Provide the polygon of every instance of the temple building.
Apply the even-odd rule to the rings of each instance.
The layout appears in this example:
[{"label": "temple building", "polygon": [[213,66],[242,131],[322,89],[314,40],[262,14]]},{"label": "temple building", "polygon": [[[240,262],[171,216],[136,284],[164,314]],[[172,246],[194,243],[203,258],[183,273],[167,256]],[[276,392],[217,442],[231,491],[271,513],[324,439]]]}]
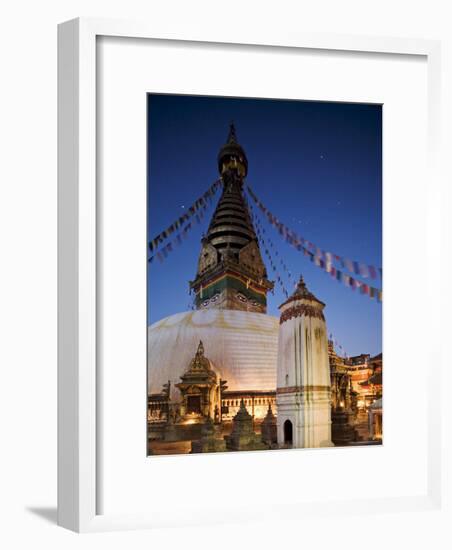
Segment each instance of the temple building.
[{"label": "temple building", "polygon": [[282,446],[293,446],[297,448],[331,447],[331,385],[326,326],[323,311],[325,305],[308,290],[302,277],[296,288],[287,301],[280,306],[281,311],[279,337],[279,349],[277,367],[277,424],[278,444]]},{"label": "temple building", "polygon": [[370,358],[370,354],[360,354],[362,355],[346,358],[345,362],[348,371],[351,378],[352,388],[357,394],[358,398],[357,405],[358,409],[366,409],[372,400],[371,392],[367,391],[362,385],[362,383],[367,381],[372,374],[372,369],[369,362]]},{"label": "temple building", "polygon": [[331,404],[332,426],[332,442],[336,445],[341,446],[348,445],[357,439],[357,434],[355,429],[357,406],[357,393],[353,389],[351,376],[343,358],[339,357],[334,348],[333,341],[329,340],[328,345],[329,362],[331,381]]},{"label": "temple building", "polygon": [[329,339],[328,344],[328,350],[330,370],[331,379],[332,401],[332,409],[355,409],[357,404],[357,399],[358,393],[353,389],[352,377],[344,358],[340,357],[335,351],[333,341]]},{"label": "temple building", "polygon": [[365,410],[379,397],[382,390],[382,355],[381,353],[376,356],[371,358],[369,354],[362,354],[358,356],[353,356],[344,360],[344,363],[350,376],[353,390],[357,396],[357,408]]},{"label": "temple building", "polygon": [[345,358],[339,356],[336,352],[332,341],[329,341],[329,356],[332,390],[332,412],[333,442],[337,445],[345,445],[382,439],[382,395],[383,389],[382,380],[383,358],[381,353],[372,358],[367,354]]},{"label": "temple building", "polygon": [[218,377],[209,359],[205,357],[203,344],[200,340],[195,356],[191,362],[186,372],[180,377],[181,381],[175,386],[179,389],[181,396],[179,413],[183,422],[195,418],[214,418],[216,422],[220,422],[221,410],[221,394],[222,382]]},{"label": "temple building", "polygon": [[383,380],[383,359],[382,352],[376,356],[369,359],[369,364],[371,372],[372,373],[367,380],[361,382],[360,387],[361,391],[366,395],[369,402],[369,395],[371,403],[378,399],[382,396]]},{"label": "temple building", "polygon": [[370,440],[381,441],[383,436],[383,399],[384,398],[380,397],[371,404],[369,408],[369,436]]},{"label": "temple building", "polygon": [[[280,307],[280,317],[267,315],[267,296],[274,286],[268,276],[243,190],[244,180],[248,173],[248,160],[243,147],[238,143],[235,128],[231,125],[226,144],[220,149],[217,160],[222,186],[222,192],[207,231],[203,237],[195,275],[189,286],[195,309],[171,315],[148,327],[148,454],[167,454],[269,449],[285,447],[313,447],[350,444],[357,434],[353,423],[357,400],[361,398],[367,406],[378,390],[377,379],[370,377],[379,372],[369,366],[369,358],[346,362],[337,356],[327,338],[323,303],[310,292],[302,278],[294,292]],[[374,432],[380,433],[380,409],[375,409]]]}]

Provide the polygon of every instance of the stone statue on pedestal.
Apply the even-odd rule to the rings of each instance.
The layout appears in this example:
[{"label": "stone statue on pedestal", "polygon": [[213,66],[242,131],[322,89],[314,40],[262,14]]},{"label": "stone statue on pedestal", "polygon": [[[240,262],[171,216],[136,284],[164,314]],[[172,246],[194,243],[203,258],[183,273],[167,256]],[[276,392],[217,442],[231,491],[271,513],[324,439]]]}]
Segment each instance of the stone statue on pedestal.
[{"label": "stone statue on pedestal", "polygon": [[242,398],[239,410],[233,419],[233,428],[231,434],[224,437],[227,450],[233,451],[254,450],[263,450],[269,448],[260,439],[253,429],[253,418],[248,412]]},{"label": "stone statue on pedestal", "polygon": [[269,405],[267,413],[261,425],[261,436],[262,442],[270,446],[271,447],[277,444],[277,420],[272,410],[270,403]]}]

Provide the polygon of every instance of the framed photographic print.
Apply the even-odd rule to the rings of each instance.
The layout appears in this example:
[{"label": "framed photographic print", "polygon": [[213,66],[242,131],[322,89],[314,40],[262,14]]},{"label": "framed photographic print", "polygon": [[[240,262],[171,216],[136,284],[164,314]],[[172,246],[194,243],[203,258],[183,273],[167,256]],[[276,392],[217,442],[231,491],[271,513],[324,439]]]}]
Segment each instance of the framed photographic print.
[{"label": "framed photographic print", "polygon": [[[382,105],[349,103],[201,96],[148,94],[148,455],[382,444],[382,396],[381,310],[382,294],[381,241]],[[348,250],[352,258],[365,248],[370,264],[339,256],[304,237],[305,233],[318,234],[317,242],[329,242],[333,250]],[[196,188],[197,200],[189,199],[201,174],[212,181],[212,166],[218,174],[212,185]],[[249,137],[249,149],[238,137],[238,129]],[[174,212],[174,221],[160,233],[169,217],[168,208]],[[347,339],[355,352],[348,353],[341,342]],[[289,228],[274,212],[288,220]],[[257,195],[266,194],[265,205]],[[179,162],[167,162],[176,155]],[[231,115],[237,122],[228,124]]]},{"label": "framed photographic print", "polygon": [[[441,506],[440,403],[433,392],[441,373],[425,372],[425,362],[433,362],[431,343],[440,331],[437,271],[441,250],[431,245],[439,234],[438,199],[439,44],[430,41],[322,36],[165,36],[146,26],[126,22],[80,19],[59,26],[59,524],[78,531],[146,527],[232,521],[335,513],[337,502],[347,502],[348,511],[429,510]],[[418,250],[428,251],[430,260],[419,283],[412,260]],[[425,295],[422,318],[412,315],[413,300]]]}]

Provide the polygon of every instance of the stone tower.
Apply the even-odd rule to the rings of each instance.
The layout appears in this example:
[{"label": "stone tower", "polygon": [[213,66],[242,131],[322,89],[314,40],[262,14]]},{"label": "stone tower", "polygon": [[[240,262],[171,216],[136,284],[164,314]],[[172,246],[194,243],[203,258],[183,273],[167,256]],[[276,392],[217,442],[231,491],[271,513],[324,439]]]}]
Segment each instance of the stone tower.
[{"label": "stone tower", "polygon": [[278,346],[277,381],[277,433],[279,445],[300,448],[308,448],[332,446],[331,437],[331,386],[328,353],[327,333],[323,311],[325,305],[310,292],[301,277],[294,293],[279,308],[281,312]]},{"label": "stone tower", "polygon": [[245,152],[237,140],[234,125],[231,124],[227,142],[220,150],[218,157],[218,167],[223,185],[223,190],[206,235],[203,239],[196,277],[190,284],[190,288],[195,294],[195,304],[198,309],[214,308],[238,310],[266,313],[267,304],[266,295],[273,287],[273,283],[268,280],[265,266],[263,262],[254,228],[243,192],[243,183],[248,171],[248,162]]}]

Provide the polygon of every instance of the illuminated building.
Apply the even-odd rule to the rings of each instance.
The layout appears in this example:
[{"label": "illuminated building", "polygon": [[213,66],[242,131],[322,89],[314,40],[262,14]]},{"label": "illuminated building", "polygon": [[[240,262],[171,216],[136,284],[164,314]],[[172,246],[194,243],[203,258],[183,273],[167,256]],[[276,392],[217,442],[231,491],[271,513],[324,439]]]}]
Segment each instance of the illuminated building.
[{"label": "illuminated building", "polygon": [[[329,341],[329,355],[332,389],[332,422],[333,442],[338,445],[342,445],[382,439],[382,387],[382,368],[383,358],[381,353],[372,358],[367,353],[347,358],[343,358],[337,355],[332,341]],[[377,438],[374,433],[380,434]]]},{"label": "illuminated building", "polygon": [[371,440],[382,440],[383,434],[383,423],[382,419],[383,413],[383,399],[384,398],[380,397],[371,404],[369,408],[369,436]]},{"label": "illuminated building", "polygon": [[185,373],[180,377],[181,381],[176,386],[180,392],[181,396],[179,408],[179,413],[182,422],[190,421],[194,417],[208,417],[218,422],[220,421],[221,399],[221,390],[222,384],[209,359],[204,354],[204,347],[202,341],[200,341],[195,356],[190,363],[189,367]]},{"label": "illuminated building", "polygon": [[357,393],[357,408],[366,410],[377,398],[381,396],[382,388],[382,364],[383,360],[381,352],[380,354],[372,358],[367,354],[362,354],[358,356],[354,356],[347,359],[345,363],[351,378],[353,391]]},{"label": "illuminated building", "polygon": [[362,355],[349,357],[345,361],[351,380],[353,391],[357,393],[357,405],[358,409],[366,409],[368,405],[372,402],[372,397],[371,392],[361,385],[362,383],[367,381],[373,372],[369,363],[370,355],[366,354],[360,354]]},{"label": "illuminated building", "polygon": [[356,434],[353,426],[356,412],[357,394],[353,389],[351,377],[343,358],[339,357],[335,352],[333,343],[330,339],[328,343],[328,348],[331,382],[331,395],[332,440],[335,445],[340,446],[347,445],[356,440]]},{"label": "illuminated building", "polygon": [[333,341],[329,339],[328,344],[328,350],[330,369],[332,397],[332,408],[335,409],[341,409],[340,408],[349,410],[354,408],[356,400],[357,392],[353,390],[352,378],[348,368],[343,358],[337,355],[336,350],[335,352]]}]

